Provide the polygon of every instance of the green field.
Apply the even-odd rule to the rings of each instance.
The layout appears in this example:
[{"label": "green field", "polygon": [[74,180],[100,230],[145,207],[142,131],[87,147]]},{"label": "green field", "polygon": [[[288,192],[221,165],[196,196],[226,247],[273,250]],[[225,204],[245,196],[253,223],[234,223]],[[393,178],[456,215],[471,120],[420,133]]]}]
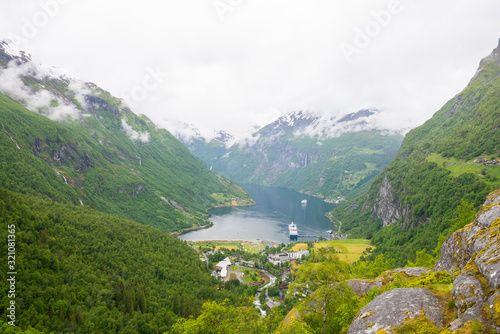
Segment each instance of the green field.
[{"label": "green field", "polygon": [[[314,248],[328,247],[332,247],[341,251],[339,258],[349,263],[357,261],[361,256],[366,249],[370,247],[374,248],[367,239],[346,239],[344,240],[336,240],[322,241],[318,243],[314,243]],[[293,251],[303,250],[307,249],[307,243],[296,243],[292,248]]]},{"label": "green field", "polygon": [[[483,178],[485,182],[494,182],[500,179],[500,165],[495,166],[491,166],[483,165],[480,163],[474,163],[473,161],[469,161],[459,160],[453,157],[447,158],[441,156],[441,154],[431,153],[426,159],[427,161],[436,163],[440,166],[450,171],[453,175],[457,176],[462,174],[469,173],[475,174]],[[490,157],[483,156],[476,158],[480,160],[482,159],[494,160]]]},{"label": "green field", "polygon": [[203,242],[194,242],[195,247],[199,249],[204,248],[215,248],[215,250],[218,250],[222,248],[226,248],[230,250],[234,249],[238,249],[240,245],[240,242],[236,242],[232,241],[233,242],[217,241],[205,241]]}]

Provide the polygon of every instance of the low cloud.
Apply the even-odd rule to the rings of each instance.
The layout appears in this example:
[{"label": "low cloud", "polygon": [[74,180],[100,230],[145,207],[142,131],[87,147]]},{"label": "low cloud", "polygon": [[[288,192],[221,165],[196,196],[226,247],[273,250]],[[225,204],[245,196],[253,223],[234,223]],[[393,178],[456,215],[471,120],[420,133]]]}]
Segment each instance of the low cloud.
[{"label": "low cloud", "polygon": [[122,119],[121,124],[122,122],[122,127],[124,131],[129,137],[132,140],[137,140],[141,142],[145,143],[149,142],[150,138],[149,133],[147,132],[138,132],[133,129],[133,127],[128,124],[125,120],[126,119]]},{"label": "low cloud", "polygon": [[[293,134],[298,137],[322,137],[331,138],[338,137],[345,133],[376,130],[390,134],[399,134],[404,135],[411,127],[412,122],[408,119],[401,119],[401,114],[396,114],[384,111],[379,111],[375,109],[364,109],[371,111],[363,116],[358,116],[354,119],[345,118],[351,114],[343,114],[337,115],[325,113],[307,111],[302,113],[302,120],[306,119],[310,120],[310,124],[306,126],[300,127]],[[293,119],[297,113],[291,113],[286,115],[281,119],[288,120],[293,123]]]},{"label": "low cloud", "polygon": [[84,110],[88,110],[89,106],[85,97],[86,96],[91,94],[92,92],[90,88],[82,81],[76,80],[72,80],[74,81],[71,81],[68,87],[72,92],[73,93],[75,98]]},{"label": "low cloud", "polygon": [[58,121],[70,118],[75,118],[80,115],[80,111],[72,104],[69,103],[59,96],[52,93],[41,84],[41,89],[36,90],[23,82],[22,77],[34,77],[35,79],[42,80],[46,78],[48,74],[44,72],[42,68],[30,62],[18,66],[12,61],[7,68],[0,70],[0,91],[13,99],[20,101],[28,110],[42,114],[53,120]]}]

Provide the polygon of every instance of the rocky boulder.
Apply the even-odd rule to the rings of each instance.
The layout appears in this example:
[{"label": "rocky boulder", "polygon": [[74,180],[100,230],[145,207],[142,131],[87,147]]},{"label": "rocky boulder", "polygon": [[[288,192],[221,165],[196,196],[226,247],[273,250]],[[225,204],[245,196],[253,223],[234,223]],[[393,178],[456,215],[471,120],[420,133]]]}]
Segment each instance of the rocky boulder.
[{"label": "rocky boulder", "polygon": [[373,281],[358,279],[352,279],[347,281],[347,284],[352,288],[353,292],[359,295],[363,295],[370,291],[375,287],[379,288],[383,286],[383,285],[382,281],[378,280],[373,282]]},{"label": "rocky boulder", "polygon": [[[485,203],[476,216],[473,222],[462,229],[452,234],[443,244],[441,251],[441,255],[434,268],[435,271],[461,272],[455,277],[453,295],[458,311],[459,319],[464,321],[473,320],[481,320],[486,323],[491,321],[499,329],[500,298],[498,298],[500,290],[500,189],[489,195]],[[483,319],[482,312],[487,301],[492,313],[492,319]]]},{"label": "rocky boulder", "polygon": [[355,293],[359,295],[363,295],[369,292],[374,288],[380,288],[389,283],[394,281],[394,274],[398,274],[403,273],[408,277],[419,277],[429,272],[430,270],[424,267],[406,267],[387,271],[386,270],[382,276],[374,280],[352,279],[348,280],[347,283],[352,289]]},{"label": "rocky boulder", "polygon": [[485,297],[481,281],[472,274],[468,273],[463,273],[456,277],[453,284],[453,296],[460,318],[463,322],[471,320],[481,319],[481,312],[484,306]]},{"label": "rocky boulder", "polygon": [[404,273],[409,277],[419,277],[429,272],[430,270],[424,267],[406,267],[404,268],[400,268],[393,270],[385,272],[388,273],[392,274],[396,273]]},{"label": "rocky boulder", "polygon": [[437,326],[443,326],[443,318],[440,305],[437,299],[432,292],[424,288],[397,288],[388,291],[380,295],[360,310],[348,330],[347,334],[364,333],[375,333],[381,329],[389,333],[393,333],[393,328],[400,325],[410,318],[417,318],[424,312],[425,316]]}]

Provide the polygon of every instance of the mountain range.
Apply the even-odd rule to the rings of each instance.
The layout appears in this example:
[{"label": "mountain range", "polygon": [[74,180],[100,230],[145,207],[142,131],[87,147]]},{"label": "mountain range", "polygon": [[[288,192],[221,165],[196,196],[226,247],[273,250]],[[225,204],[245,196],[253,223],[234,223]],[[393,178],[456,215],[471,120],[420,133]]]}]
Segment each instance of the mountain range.
[{"label": "mountain range", "polygon": [[[205,225],[209,207],[227,205],[248,205],[253,201],[239,185],[207,169],[205,164],[167,131],[159,128],[143,115],[136,115],[118,99],[101,88],[32,61],[30,56],[6,42],[0,42],[0,223],[8,228],[0,229],[0,251],[9,258],[3,262],[4,279],[0,280],[0,332],[8,333],[78,332],[83,333],[286,333],[340,332],[357,333],[452,333],[500,331],[499,243],[500,205],[500,189],[500,44],[481,64],[468,86],[421,126],[408,132],[401,143],[402,135],[382,128],[376,120],[381,113],[372,108],[345,115],[331,117],[305,110],[289,114],[260,129],[244,144],[226,144],[234,139],[223,131],[211,142],[195,137],[189,145],[199,155],[205,154],[210,169],[229,164],[230,177],[300,189],[329,199],[349,199],[328,214],[352,237],[368,237],[375,249],[367,248],[361,260],[351,265],[341,260],[342,247],[331,249],[332,242],[309,244],[310,255],[291,267],[293,284],[278,281],[272,289],[286,299],[265,318],[251,305],[258,288],[233,279],[223,283],[210,276],[209,263],[203,263],[191,246],[172,237],[169,233]],[[238,248],[209,255],[256,260],[251,269],[267,258]],[[291,268],[265,266],[281,275]],[[412,266],[393,270],[396,265]]]},{"label": "mountain range", "polygon": [[207,140],[200,135],[185,139],[181,138],[194,154],[205,161],[210,169],[236,182],[281,187],[306,193],[336,202],[353,198],[369,188],[370,182],[390,163],[402,141],[402,131],[396,131],[384,128],[381,118],[382,113],[375,109],[364,109],[343,116],[309,111],[292,112],[280,117],[275,121],[259,129],[251,137],[237,140],[225,131],[218,131],[214,139]]}]

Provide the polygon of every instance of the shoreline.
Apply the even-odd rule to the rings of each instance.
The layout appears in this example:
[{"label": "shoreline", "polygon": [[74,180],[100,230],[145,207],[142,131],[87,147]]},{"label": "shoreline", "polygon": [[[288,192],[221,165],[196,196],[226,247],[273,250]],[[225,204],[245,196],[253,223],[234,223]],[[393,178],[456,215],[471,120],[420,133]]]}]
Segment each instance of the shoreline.
[{"label": "shoreline", "polygon": [[[185,229],[175,232],[170,233],[173,237],[177,237],[183,234],[194,231],[209,228],[213,226],[214,224],[207,219],[213,215],[209,214],[208,216],[204,217],[205,220],[209,222],[209,224],[201,226]],[[255,205],[255,200],[254,203],[248,204],[235,204],[237,205],[229,204],[225,204],[212,207],[207,210],[209,210],[218,208],[231,207],[246,207],[248,206]]]},{"label": "shoreline", "polygon": [[181,235],[189,232],[212,227],[214,225],[211,221],[210,224],[205,225],[186,229],[176,232],[172,232],[170,235],[174,237],[177,237]]},{"label": "shoreline", "polygon": [[195,244],[217,243],[226,244],[232,243],[247,244],[255,244],[260,245],[260,244],[273,247],[282,243],[276,241],[264,240],[260,239],[248,240],[235,239],[227,240],[223,240],[219,239],[217,240],[182,240],[194,245]]},{"label": "shoreline", "polygon": [[246,207],[251,206],[256,204],[256,203],[253,199],[253,203],[243,204],[237,204],[239,203],[233,204],[234,203],[228,204],[223,204],[211,207],[208,210],[219,208],[232,207]]}]

